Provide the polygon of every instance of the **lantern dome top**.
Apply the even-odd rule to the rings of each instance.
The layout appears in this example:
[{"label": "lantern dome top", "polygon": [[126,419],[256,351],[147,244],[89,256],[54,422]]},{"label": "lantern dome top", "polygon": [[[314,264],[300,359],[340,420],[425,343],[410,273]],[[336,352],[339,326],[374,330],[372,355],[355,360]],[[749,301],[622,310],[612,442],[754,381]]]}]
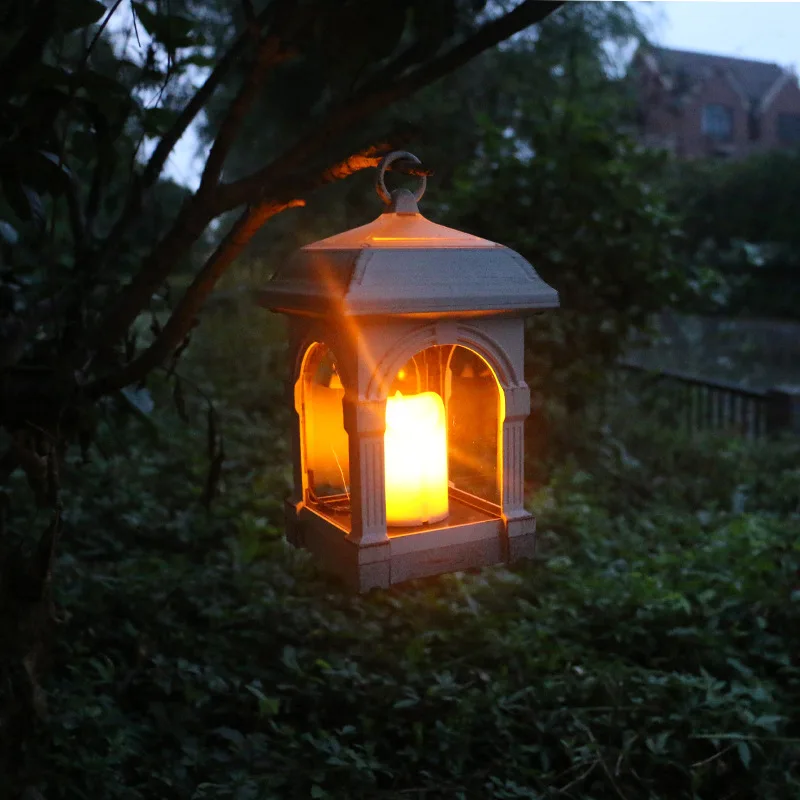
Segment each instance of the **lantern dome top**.
[{"label": "lantern dome top", "polygon": [[456,248],[465,249],[496,248],[500,246],[493,242],[432,222],[419,213],[397,212],[391,209],[371,222],[305,246],[302,251],[335,250],[361,248],[413,248]]},{"label": "lantern dome top", "polygon": [[281,266],[259,296],[259,303],[276,311],[346,316],[435,314],[460,315],[530,311],[558,307],[558,293],[541,279],[529,262],[516,252],[500,244],[431,222],[419,213],[417,204],[425,185],[414,195],[404,188],[388,193],[382,178],[387,166],[398,158],[420,163],[412,154],[397,151],[382,159],[377,182],[378,193],[389,208],[372,222],[313,243],[298,250]]}]

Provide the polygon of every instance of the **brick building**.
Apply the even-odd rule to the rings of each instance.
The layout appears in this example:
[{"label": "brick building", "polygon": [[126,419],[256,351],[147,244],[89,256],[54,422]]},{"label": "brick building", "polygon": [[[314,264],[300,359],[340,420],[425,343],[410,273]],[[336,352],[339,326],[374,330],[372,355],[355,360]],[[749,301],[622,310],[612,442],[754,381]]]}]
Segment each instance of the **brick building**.
[{"label": "brick building", "polygon": [[800,146],[800,89],[797,78],[792,72],[770,63],[662,48],[639,49],[633,60],[631,74],[634,79],[638,101],[637,127],[640,140],[647,145],[667,148],[683,159],[716,156],[739,157],[776,148]]}]

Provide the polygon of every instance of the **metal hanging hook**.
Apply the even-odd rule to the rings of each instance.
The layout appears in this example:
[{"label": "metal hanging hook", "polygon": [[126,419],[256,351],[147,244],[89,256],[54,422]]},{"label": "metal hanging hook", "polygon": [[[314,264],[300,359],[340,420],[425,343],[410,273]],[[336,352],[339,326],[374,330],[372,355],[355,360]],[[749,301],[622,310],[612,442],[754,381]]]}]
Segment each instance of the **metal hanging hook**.
[{"label": "metal hanging hook", "polygon": [[[420,159],[411,153],[406,151],[392,151],[383,157],[378,165],[378,173],[376,179],[375,186],[377,194],[386,205],[392,205],[392,197],[385,184],[385,174],[388,167],[396,161],[401,160],[410,161],[415,164],[421,165]],[[427,176],[421,175],[421,184],[413,194],[414,200],[418,202],[425,192],[427,185]]]}]

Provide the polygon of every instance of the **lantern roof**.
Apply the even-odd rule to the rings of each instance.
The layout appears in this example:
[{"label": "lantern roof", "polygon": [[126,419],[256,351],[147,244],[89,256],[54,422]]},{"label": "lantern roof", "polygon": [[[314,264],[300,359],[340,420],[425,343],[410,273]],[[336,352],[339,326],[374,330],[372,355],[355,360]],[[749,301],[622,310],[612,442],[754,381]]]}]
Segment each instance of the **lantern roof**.
[{"label": "lantern roof", "polygon": [[259,297],[259,303],[273,310],[324,315],[357,316],[380,315],[455,314],[459,315],[535,311],[559,306],[558,292],[544,282],[529,262],[508,247],[432,222],[419,213],[417,202],[425,188],[425,182],[415,195],[403,188],[388,194],[383,181],[383,173],[391,161],[401,158],[420,163],[409,153],[391,153],[380,165],[377,190],[389,207],[375,221],[313,243],[298,250],[279,268]]}]

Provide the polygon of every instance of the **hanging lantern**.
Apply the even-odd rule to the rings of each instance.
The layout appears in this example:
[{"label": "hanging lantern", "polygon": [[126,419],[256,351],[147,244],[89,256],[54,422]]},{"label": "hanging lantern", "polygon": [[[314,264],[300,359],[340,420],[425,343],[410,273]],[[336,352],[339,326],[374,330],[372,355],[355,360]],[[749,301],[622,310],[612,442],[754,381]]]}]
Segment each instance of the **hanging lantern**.
[{"label": "hanging lantern", "polygon": [[427,181],[413,194],[405,188],[387,192],[383,174],[397,158],[421,163],[410,153],[393,152],[380,163],[375,187],[387,208],[374,222],[303,247],[280,268],[260,296],[260,304],[289,316],[291,372],[290,395],[296,415],[293,427],[294,486],[286,507],[288,542],[312,551],[324,565],[360,591],[430,575],[511,561],[534,554],[535,519],[524,507],[524,421],[530,410],[530,393],[523,374],[524,338],[523,313],[558,307],[558,295],[519,254],[503,246],[426,220],[417,209]]}]

